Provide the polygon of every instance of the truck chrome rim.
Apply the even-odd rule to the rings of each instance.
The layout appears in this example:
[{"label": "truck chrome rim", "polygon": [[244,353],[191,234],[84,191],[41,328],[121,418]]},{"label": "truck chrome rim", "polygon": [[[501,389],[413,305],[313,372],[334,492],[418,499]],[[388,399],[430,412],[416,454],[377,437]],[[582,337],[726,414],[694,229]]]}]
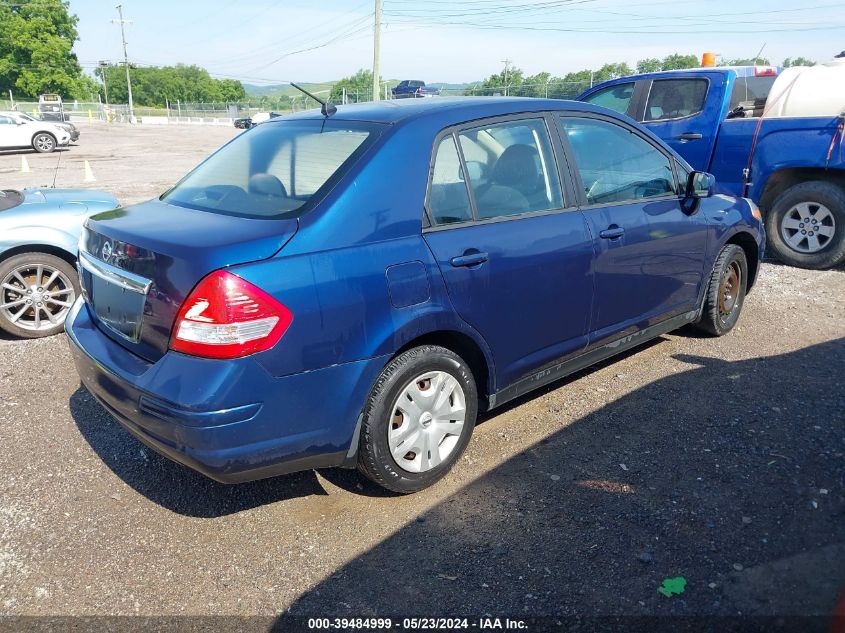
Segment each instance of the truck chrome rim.
[{"label": "truck chrome rim", "polygon": [[43,151],[50,151],[54,146],[53,138],[45,134],[37,136],[35,141],[38,148]]},{"label": "truck chrome rim", "polygon": [[831,211],[823,204],[812,202],[803,202],[793,206],[783,217],[780,228],[782,238],[790,248],[801,253],[814,253],[822,250],[828,245],[835,233],[835,220]]},{"label": "truck chrome rim", "polygon": [[444,371],[432,371],[420,375],[407,384],[398,397],[392,409],[393,413],[388,427],[388,445],[394,460],[399,467],[407,472],[420,473],[434,469],[450,456],[457,446],[464,427],[466,408],[465,394],[457,379]]},{"label": "truck chrome rim", "polygon": [[27,264],[15,268],[3,279],[0,288],[0,315],[9,322],[23,329],[34,331],[49,330],[63,323],[76,298],[73,286],[69,278],[62,272],[48,265],[42,264]]}]

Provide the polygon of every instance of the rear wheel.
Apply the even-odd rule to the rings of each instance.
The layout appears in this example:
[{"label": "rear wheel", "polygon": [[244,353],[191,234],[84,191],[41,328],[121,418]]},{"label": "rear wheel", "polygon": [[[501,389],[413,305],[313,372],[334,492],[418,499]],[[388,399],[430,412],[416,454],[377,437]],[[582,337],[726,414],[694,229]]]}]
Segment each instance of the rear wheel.
[{"label": "rear wheel", "polygon": [[36,152],[43,153],[51,153],[56,149],[57,141],[53,135],[49,133],[38,133],[33,138],[32,145]]},{"label": "rear wheel", "polygon": [[18,337],[35,338],[53,335],[63,331],[65,319],[80,291],[77,274],[73,267],[63,259],[46,253],[32,252],[14,256],[0,263],[0,329]]},{"label": "rear wheel", "polygon": [[747,261],[743,249],[735,244],[728,244],[721,250],[712,270],[701,316],[697,324],[698,328],[714,336],[722,336],[732,330],[739,318],[746,294],[748,275]]},{"label": "rear wheel", "polygon": [[359,470],[374,482],[390,490],[401,493],[411,493],[428,487],[445,475],[461,455],[470,439],[477,415],[477,390],[473,376],[465,362],[450,350],[437,346],[426,345],[414,348],[398,356],[388,364],[375,384],[364,410],[360,440],[358,462]]},{"label": "rear wheel", "polygon": [[771,249],[782,262],[793,266],[811,269],[824,269],[834,266],[845,259],[845,190],[832,183],[817,180],[796,185],[786,190],[774,202],[766,218],[767,230]]}]

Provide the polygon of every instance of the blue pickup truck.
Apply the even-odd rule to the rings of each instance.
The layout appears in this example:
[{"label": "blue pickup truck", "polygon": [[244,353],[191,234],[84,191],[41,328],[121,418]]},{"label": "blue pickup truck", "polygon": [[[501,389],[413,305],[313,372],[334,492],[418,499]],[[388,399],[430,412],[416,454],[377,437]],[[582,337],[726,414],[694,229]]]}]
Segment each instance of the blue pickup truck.
[{"label": "blue pickup truck", "polygon": [[602,83],[579,95],[578,100],[607,107],[639,121],[682,155],[694,169],[711,172],[725,193],[748,197],[757,203],[765,215],[770,251],[790,265],[815,269],[829,268],[845,261],[845,165],[842,143],[845,102],[830,115],[796,116],[781,112],[781,116],[770,118],[766,99],[787,101],[792,83],[785,91],[774,85],[780,71],[776,67],[718,67],[658,72],[619,78]]},{"label": "blue pickup truck", "polygon": [[405,98],[420,98],[440,95],[440,90],[436,88],[426,86],[425,82],[420,80],[403,80],[391,90],[394,99]]}]

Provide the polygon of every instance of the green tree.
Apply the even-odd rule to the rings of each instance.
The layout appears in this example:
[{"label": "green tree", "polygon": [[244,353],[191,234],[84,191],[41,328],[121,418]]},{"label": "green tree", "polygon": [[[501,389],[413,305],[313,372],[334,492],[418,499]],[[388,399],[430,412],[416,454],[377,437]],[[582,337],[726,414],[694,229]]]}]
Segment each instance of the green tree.
[{"label": "green tree", "polygon": [[637,62],[636,72],[640,74],[661,71],[663,68],[661,60],[657,58],[647,58]]},{"label": "green tree", "polygon": [[[163,107],[169,102],[174,103],[178,100],[184,103],[214,103],[223,104],[246,100],[246,94],[241,82],[232,80],[220,80],[212,78],[206,70],[193,65],[176,64],[176,66],[156,67],[130,67],[134,103],[140,106],[155,107]],[[121,65],[112,65],[95,69],[97,78],[104,79],[108,89],[108,102],[113,103],[127,103],[128,96],[125,67]]]},{"label": "green tree", "polygon": [[45,92],[54,92],[64,96],[77,95],[83,87],[81,67],[71,48],[78,37],[76,28],[78,17],[69,13],[69,3],[61,0],[29,0],[17,2],[0,1],[0,93],[5,93],[11,89],[19,95],[31,98]]},{"label": "green tree", "polygon": [[811,66],[815,64],[815,62],[809,59],[800,56],[793,58],[788,58],[784,59],[782,63],[783,67],[804,66]]},{"label": "green tree", "polygon": [[367,101],[371,99],[373,76],[372,71],[364,69],[360,69],[356,73],[337,82],[333,85],[330,95],[330,100],[335,103],[340,103],[343,95],[343,89],[346,88],[347,95],[350,102],[355,102],[356,100]]},{"label": "green tree", "polygon": [[692,68],[700,67],[700,62],[697,56],[693,54],[683,55],[678,53],[669,55],[662,60],[661,69],[662,71]]}]

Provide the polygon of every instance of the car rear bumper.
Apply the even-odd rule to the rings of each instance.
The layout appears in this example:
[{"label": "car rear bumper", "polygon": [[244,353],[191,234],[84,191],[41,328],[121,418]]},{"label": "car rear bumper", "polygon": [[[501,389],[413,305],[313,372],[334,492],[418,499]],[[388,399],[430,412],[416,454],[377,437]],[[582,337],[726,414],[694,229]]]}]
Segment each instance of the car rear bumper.
[{"label": "car rear bumper", "polygon": [[354,455],[358,416],[374,381],[388,358],[380,357],[282,377],[272,377],[250,357],[229,361],[202,359],[171,352],[152,364],[129,352],[102,333],[92,319],[86,304],[80,299],[67,317],[66,330],[73,358],[82,383],[122,426],[145,444],[169,458],[224,483],[238,483],[301,470],[346,465]]}]

